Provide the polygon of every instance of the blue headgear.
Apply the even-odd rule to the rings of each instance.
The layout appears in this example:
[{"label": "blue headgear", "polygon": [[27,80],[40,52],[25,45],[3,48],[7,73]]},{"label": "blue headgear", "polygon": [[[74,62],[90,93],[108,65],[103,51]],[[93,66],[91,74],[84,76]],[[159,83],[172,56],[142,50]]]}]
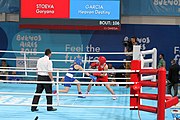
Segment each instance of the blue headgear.
[{"label": "blue headgear", "polygon": [[82,64],[82,60],[83,59],[77,58],[73,61],[77,63],[75,64],[81,65]]}]

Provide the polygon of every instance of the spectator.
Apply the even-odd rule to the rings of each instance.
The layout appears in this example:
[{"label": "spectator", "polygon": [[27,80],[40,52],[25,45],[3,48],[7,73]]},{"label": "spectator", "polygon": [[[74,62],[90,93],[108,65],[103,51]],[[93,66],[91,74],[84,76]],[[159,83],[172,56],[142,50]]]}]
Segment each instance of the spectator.
[{"label": "spectator", "polygon": [[[7,74],[8,76],[8,71],[0,71],[0,75],[4,75],[5,76],[0,76],[0,79],[3,80],[7,80],[8,78]],[[3,68],[4,70],[8,68],[6,67],[10,67],[9,66],[6,62],[6,60],[2,60],[1,63],[2,70]]]},{"label": "spectator", "polygon": [[[131,39],[127,41],[124,42],[124,47],[125,45],[124,51],[127,52],[133,52],[133,46],[137,44],[137,38],[135,37],[131,37]],[[126,57],[126,59],[127,61],[131,61],[133,58],[132,54],[129,55],[129,53]],[[131,68],[130,63],[130,62],[126,62],[126,67],[124,68],[129,69]],[[130,77],[130,74],[128,73],[126,73],[125,77],[128,78]],[[128,84],[127,83],[126,88],[129,88],[130,85]],[[126,82],[129,82],[131,80],[127,79]]]},{"label": "spectator", "polygon": [[[126,81],[125,76],[127,74],[120,72],[122,73],[116,73],[116,76],[114,77],[119,78],[125,78],[123,79],[116,79],[116,82],[125,82]],[[120,65],[119,69],[125,69],[126,67],[126,63],[124,63]]]},{"label": "spectator", "polygon": [[158,68],[164,67],[165,69],[166,67],[166,63],[164,59],[164,54],[161,53],[159,56]]},{"label": "spectator", "polygon": [[17,77],[16,71],[12,71],[12,76],[10,76],[9,75],[8,80],[19,81],[22,79],[19,77]]},{"label": "spectator", "polygon": [[[168,77],[167,84],[167,94],[171,94],[172,96],[177,96],[178,92],[178,87],[179,75],[180,67],[177,63],[176,65],[176,61],[174,59],[172,60],[171,61],[171,65],[169,69]],[[172,95],[171,90],[172,86],[174,90],[174,94]]]}]

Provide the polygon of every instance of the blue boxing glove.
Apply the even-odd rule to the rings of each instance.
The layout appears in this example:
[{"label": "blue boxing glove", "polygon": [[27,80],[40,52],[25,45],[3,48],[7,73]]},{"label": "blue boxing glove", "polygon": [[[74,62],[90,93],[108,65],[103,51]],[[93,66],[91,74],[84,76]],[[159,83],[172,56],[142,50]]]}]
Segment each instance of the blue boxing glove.
[{"label": "blue boxing glove", "polygon": [[96,76],[90,75],[89,77],[94,81],[92,82],[96,82],[97,78]]}]

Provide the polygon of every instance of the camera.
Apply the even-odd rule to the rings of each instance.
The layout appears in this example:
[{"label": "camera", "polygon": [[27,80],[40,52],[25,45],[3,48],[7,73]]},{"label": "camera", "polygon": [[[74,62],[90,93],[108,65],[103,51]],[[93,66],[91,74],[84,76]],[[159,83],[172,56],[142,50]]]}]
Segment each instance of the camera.
[{"label": "camera", "polygon": [[131,40],[128,39],[123,41],[123,45],[126,49],[127,52],[132,52],[133,50],[133,44]]},{"label": "camera", "polygon": [[131,40],[124,40],[123,42],[123,46],[128,47],[132,46],[132,44]]}]

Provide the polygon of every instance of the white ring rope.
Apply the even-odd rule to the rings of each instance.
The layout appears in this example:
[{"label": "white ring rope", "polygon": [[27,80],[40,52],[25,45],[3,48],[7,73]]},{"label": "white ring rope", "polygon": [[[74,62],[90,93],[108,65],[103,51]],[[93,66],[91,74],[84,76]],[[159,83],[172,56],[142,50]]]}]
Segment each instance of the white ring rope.
[{"label": "white ring rope", "polygon": [[78,108],[117,108],[121,109],[119,108],[123,109],[138,108],[137,106],[92,106],[78,105],[57,105],[53,104],[53,105],[39,104],[17,104],[11,103],[13,104],[4,103],[2,104],[0,104],[0,106],[38,106],[45,107],[49,106],[56,107],[63,107]]},{"label": "white ring rope", "polygon": [[155,50],[154,48],[151,50],[142,51],[140,52],[144,55],[151,54],[153,54]]},{"label": "white ring rope", "polygon": [[36,72],[34,73],[39,72],[54,72],[58,73],[56,72],[61,73],[65,73],[69,72],[74,73],[80,73],[87,72],[92,73],[96,72],[97,73],[110,73],[114,72],[119,73],[130,73],[139,72],[139,70],[129,70],[119,69],[115,70],[101,71],[94,71],[90,70],[86,71],[45,71],[31,70],[14,70],[4,69],[0,69],[0,71],[4,71],[9,72],[13,71],[20,72]]},{"label": "white ring rope", "polygon": [[[94,71],[87,69],[89,70],[83,71],[72,71],[70,72],[77,73],[81,73],[86,72],[93,73],[97,72],[95,73],[105,73],[103,72],[108,73],[130,73],[139,72],[139,70],[130,70],[118,69],[114,70],[102,71]],[[5,69],[0,69],[0,71],[11,72],[13,71],[18,72],[30,72],[34,73],[41,72],[48,72],[46,71],[31,70],[15,70],[11,69],[13,70]],[[11,76],[26,77],[30,77],[37,78],[37,76],[31,75],[25,74],[27,75],[0,75],[1,76]],[[61,73],[65,73],[69,72],[68,70],[64,71],[63,70],[61,71],[51,71],[55,73],[56,72],[57,74]],[[118,79],[122,80],[127,79],[131,79],[127,77],[128,78],[114,78],[108,77],[108,79]],[[75,77],[73,78],[79,79],[83,78],[87,79],[91,79],[88,77]],[[53,78],[57,78],[57,76],[53,76]],[[60,77],[58,78],[63,78],[64,76]]]},{"label": "white ring rope", "polygon": [[[127,73],[140,72],[137,70],[130,70],[118,69],[114,70],[102,71],[95,71],[91,69],[85,69],[85,71],[71,71],[71,72],[76,73],[80,73],[87,72],[92,73],[96,72],[101,73],[107,72],[105,73],[124,73],[122,74]],[[13,71],[18,72],[30,72],[34,73],[41,72],[48,72],[46,71],[31,70],[33,69],[30,70],[26,70],[28,69],[25,70],[21,70],[23,69],[19,70],[15,69],[17,70],[11,69],[12,70],[8,69],[0,69],[0,71],[11,72]],[[1,76],[11,76],[26,77],[31,77],[36,78],[37,76],[25,74],[26,75],[10,75],[6,74],[8,75],[0,75]],[[56,72],[56,74],[62,73],[66,73],[69,72],[67,69],[65,69],[61,70],[56,68],[56,71],[55,70],[51,72],[55,73]],[[127,77],[128,78],[113,78],[109,77],[108,79],[131,79]],[[80,79],[82,78],[89,79],[89,77],[76,77],[74,78]],[[57,78],[57,76],[53,76],[53,78]],[[62,78],[65,76],[62,76],[58,78]]]},{"label": "white ring rope", "polygon": [[[124,55],[125,54],[130,55],[133,53],[131,52],[108,52],[110,53],[106,52],[96,53],[92,53],[78,52],[79,53],[71,52],[52,52],[52,54],[77,54],[75,55],[80,54],[98,54],[102,55],[103,53],[103,55],[108,54],[112,54],[116,55],[123,54]],[[30,52],[24,51],[25,52],[19,51],[8,51],[0,50],[0,52],[7,53],[20,53],[18,54],[27,53],[25,54],[31,53],[40,54],[44,54],[44,52],[32,52],[28,51]]]},{"label": "white ring rope", "polygon": [[[26,67],[28,68],[22,67],[0,67],[2,69],[36,69],[34,70],[38,69],[34,67],[35,68],[30,68]],[[56,69],[58,68],[53,68]]]},{"label": "white ring rope", "polygon": [[[4,76],[15,77],[24,77],[37,78],[37,74],[36,76],[30,75],[0,75],[0,76]],[[125,78],[116,78],[118,77],[114,78],[108,77],[108,79],[122,80],[128,79],[129,80],[131,79],[127,77]],[[77,79],[83,79],[81,78],[86,79],[91,79],[88,77],[73,77]],[[55,78],[64,78],[64,76],[58,76],[60,77],[54,76],[52,77]],[[149,80],[148,78],[147,80]],[[144,79],[143,78],[143,80],[144,80]],[[0,81],[1,81],[1,80],[0,79]],[[6,79],[6,81],[7,81],[7,80]]]},{"label": "white ring rope", "polygon": [[62,84],[135,84],[140,82],[58,82],[44,81],[45,82],[39,81],[13,81],[15,80],[10,81],[4,80],[0,80],[0,82],[7,83],[36,83],[51,84],[57,84],[55,83]]},{"label": "white ring rope", "polygon": [[[18,69],[23,70],[26,68],[22,67],[0,67],[0,69],[4,69],[2,70],[6,69],[13,70],[20,70]],[[54,71],[66,71],[69,69],[67,68],[53,68]],[[28,67],[26,69],[32,70],[36,70],[38,69],[34,67],[32,68],[28,68]],[[94,71],[99,69],[83,69],[89,71]],[[116,70],[126,70],[124,69],[115,69],[112,71],[116,72]],[[110,71],[109,69],[108,71]],[[151,67],[151,69],[152,69],[152,68]]]},{"label": "white ring rope", "polygon": [[[17,58],[19,59],[15,58],[0,58],[0,60],[8,60],[12,61],[15,60],[19,60],[32,61],[36,61],[39,59],[29,59]],[[108,60],[105,62],[109,63],[107,62],[121,63],[126,62],[130,62],[132,61],[128,61],[120,60],[122,61],[116,60]],[[51,61],[56,62],[72,62],[75,60],[56,60],[52,59]],[[86,62],[99,62],[96,60],[86,60]]]},{"label": "white ring rope", "polygon": [[148,59],[144,60],[144,63],[152,63],[153,61],[153,59]]},{"label": "white ring rope", "polygon": [[176,109],[180,109],[180,106],[174,106],[170,108]]},{"label": "white ring rope", "polygon": [[150,76],[142,76],[142,80],[153,80],[154,76],[152,75],[148,75]]},{"label": "white ring rope", "polygon": [[[15,58],[0,58],[0,60],[9,60],[11,61],[15,60],[19,60],[32,61],[36,61],[39,59],[29,59],[17,58],[19,59]],[[130,61],[123,61],[121,60],[122,61],[117,60],[119,61],[115,60],[117,61],[113,60],[108,60],[105,62],[109,63],[108,62],[120,63],[125,62],[132,62]],[[75,60],[56,60],[52,59],[51,61],[56,62],[72,62]],[[85,60],[88,62],[99,62],[96,60]]]},{"label": "white ring rope", "polygon": [[[112,96],[117,97],[127,97],[134,96],[138,96],[138,94],[118,94],[114,95],[108,94],[63,94],[59,93],[58,95],[60,96],[86,96],[101,97],[114,97]],[[0,92],[0,95],[38,95],[47,96],[45,95],[50,96],[58,96],[56,95],[58,94],[45,94],[31,93],[25,93],[11,92]]]}]

